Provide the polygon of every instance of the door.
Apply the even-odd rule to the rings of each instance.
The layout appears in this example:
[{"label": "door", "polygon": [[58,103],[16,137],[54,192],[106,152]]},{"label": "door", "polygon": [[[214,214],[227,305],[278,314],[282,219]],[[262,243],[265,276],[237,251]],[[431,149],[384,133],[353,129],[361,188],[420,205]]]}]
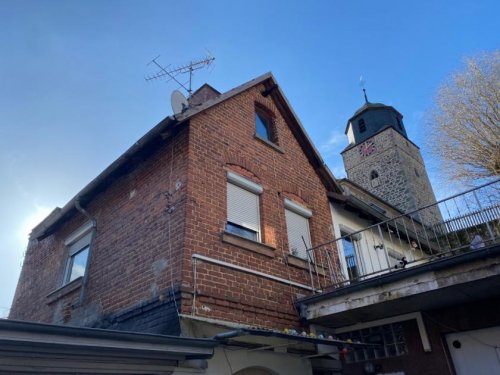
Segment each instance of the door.
[{"label": "door", "polygon": [[446,340],[457,375],[485,375],[500,374],[500,327],[492,327],[492,328],[454,333],[446,335]]}]

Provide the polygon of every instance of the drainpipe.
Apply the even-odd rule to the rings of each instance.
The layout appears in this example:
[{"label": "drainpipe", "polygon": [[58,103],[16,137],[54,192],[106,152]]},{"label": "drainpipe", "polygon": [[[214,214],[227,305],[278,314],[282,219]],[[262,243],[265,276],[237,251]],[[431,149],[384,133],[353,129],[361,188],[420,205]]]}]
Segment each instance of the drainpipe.
[{"label": "drainpipe", "polygon": [[76,198],[75,203],[75,208],[87,218],[92,224],[92,232],[90,242],[90,247],[86,267],[86,271],[82,281],[82,285],[78,302],[76,305],[73,305],[74,308],[78,307],[82,305],[85,297],[85,293],[87,285],[88,277],[88,269],[93,247],[93,245],[97,224],[96,219],[89,214],[80,204],[80,200]]}]

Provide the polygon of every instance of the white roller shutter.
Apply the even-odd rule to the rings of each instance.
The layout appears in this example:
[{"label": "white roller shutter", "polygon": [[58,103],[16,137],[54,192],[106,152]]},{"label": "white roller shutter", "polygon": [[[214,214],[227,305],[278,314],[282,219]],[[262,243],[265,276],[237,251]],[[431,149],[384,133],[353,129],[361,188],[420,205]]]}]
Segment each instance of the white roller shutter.
[{"label": "white roller shutter", "polygon": [[[285,209],[285,213],[289,246],[290,253],[307,260],[306,244],[308,249],[311,247],[311,241],[309,227],[309,223],[307,218],[292,211],[288,209]],[[306,246],[304,243],[305,240]],[[304,239],[303,241],[302,236]]]},{"label": "white roller shutter", "polygon": [[258,232],[258,237],[260,240],[260,226],[259,203],[259,196],[251,192],[231,183],[227,183],[227,208],[228,222],[233,223],[252,230]]}]

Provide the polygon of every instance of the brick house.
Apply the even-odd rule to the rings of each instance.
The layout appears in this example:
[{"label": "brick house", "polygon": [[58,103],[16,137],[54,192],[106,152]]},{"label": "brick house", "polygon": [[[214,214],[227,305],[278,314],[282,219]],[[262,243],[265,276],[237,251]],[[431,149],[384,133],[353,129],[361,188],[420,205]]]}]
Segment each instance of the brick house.
[{"label": "brick house", "polygon": [[[332,240],[333,230],[328,193],[340,193],[341,189],[317,152],[273,76],[268,73],[223,94],[205,84],[192,96],[188,110],[164,119],[139,140],[62,208],[57,208],[32,231],[9,319],[150,333],[210,337],[234,328],[251,327],[278,329],[302,326],[295,304],[296,297],[310,294],[328,275],[328,269],[310,268],[306,248]],[[228,353],[218,350],[207,371],[219,374],[230,373],[258,366],[257,373],[307,374],[322,367],[303,357],[286,355],[291,352],[317,353],[316,347],[310,343],[284,345],[274,342],[287,339],[274,337],[275,341],[241,340],[238,345],[252,347],[256,345],[285,346],[280,352],[259,351]]]}]

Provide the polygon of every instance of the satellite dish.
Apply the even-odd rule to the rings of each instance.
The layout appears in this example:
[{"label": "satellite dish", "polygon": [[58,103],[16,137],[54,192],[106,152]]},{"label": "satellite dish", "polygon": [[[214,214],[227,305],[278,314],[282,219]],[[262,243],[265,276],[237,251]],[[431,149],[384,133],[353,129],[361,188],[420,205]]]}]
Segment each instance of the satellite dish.
[{"label": "satellite dish", "polygon": [[184,95],[178,90],[174,90],[171,95],[171,103],[172,109],[174,114],[178,114],[181,113],[188,108],[188,102]]}]

